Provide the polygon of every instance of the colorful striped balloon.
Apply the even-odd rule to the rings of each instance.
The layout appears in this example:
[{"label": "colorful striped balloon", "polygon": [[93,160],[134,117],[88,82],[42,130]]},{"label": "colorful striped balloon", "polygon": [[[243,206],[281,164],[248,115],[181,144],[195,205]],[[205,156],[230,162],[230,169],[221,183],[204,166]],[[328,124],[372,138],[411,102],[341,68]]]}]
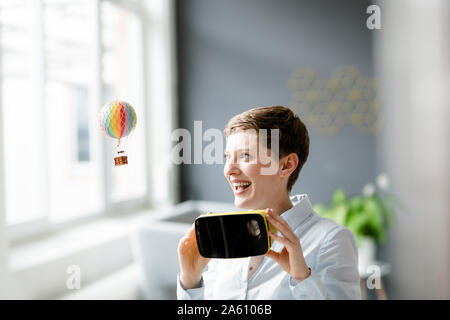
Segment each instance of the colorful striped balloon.
[{"label": "colorful striped balloon", "polygon": [[120,139],[125,137],[129,135],[130,133],[136,126],[137,119],[135,111],[131,105],[126,102],[117,100],[107,104],[100,110],[99,115],[99,124],[102,131],[108,136],[118,139],[120,144]]}]

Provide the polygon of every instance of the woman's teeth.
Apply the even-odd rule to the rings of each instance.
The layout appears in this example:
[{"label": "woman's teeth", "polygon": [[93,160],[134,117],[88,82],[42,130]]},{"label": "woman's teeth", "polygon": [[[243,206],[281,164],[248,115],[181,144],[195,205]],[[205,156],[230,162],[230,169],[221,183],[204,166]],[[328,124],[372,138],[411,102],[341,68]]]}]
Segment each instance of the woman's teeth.
[{"label": "woman's teeth", "polygon": [[248,187],[251,183],[249,182],[241,182],[237,183],[233,183],[233,187],[235,191],[244,189]]}]

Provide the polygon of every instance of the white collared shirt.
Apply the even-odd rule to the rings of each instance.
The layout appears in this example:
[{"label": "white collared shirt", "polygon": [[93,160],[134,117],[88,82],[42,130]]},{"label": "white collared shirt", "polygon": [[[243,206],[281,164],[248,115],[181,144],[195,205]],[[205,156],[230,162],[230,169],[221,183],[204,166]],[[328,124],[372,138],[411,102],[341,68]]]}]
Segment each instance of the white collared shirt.
[{"label": "white collared shirt", "polygon": [[[211,259],[207,266],[202,274],[201,287],[185,290],[181,285],[179,273],[177,279],[177,299],[251,299],[361,299],[360,282],[358,270],[358,253],[355,239],[351,231],[329,219],[323,218],[313,211],[308,196],[304,194],[290,197],[294,206],[281,215],[299,238],[306,262],[311,269],[311,276],[298,283],[272,259],[264,256],[263,260],[249,278],[248,276],[250,258],[228,259]],[[271,249],[278,252],[282,251],[283,245],[275,241],[272,245]]]}]

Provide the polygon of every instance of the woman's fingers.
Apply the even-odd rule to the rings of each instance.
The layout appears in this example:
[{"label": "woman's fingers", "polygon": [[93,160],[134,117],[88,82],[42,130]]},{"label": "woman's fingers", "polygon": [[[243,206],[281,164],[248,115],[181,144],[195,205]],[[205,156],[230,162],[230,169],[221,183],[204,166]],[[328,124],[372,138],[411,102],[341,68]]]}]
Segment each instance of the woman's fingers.
[{"label": "woman's fingers", "polygon": [[191,251],[194,246],[196,247],[196,245],[195,226],[193,224],[190,229],[185,232],[184,236],[180,239],[179,244],[179,248],[182,249],[181,253],[185,253]]},{"label": "woman's fingers", "polygon": [[269,232],[269,234],[274,240],[279,242],[285,246],[287,246],[291,245],[291,242],[287,239],[271,232]]},{"label": "woman's fingers", "polygon": [[285,220],[284,220],[279,216],[275,214],[271,213],[266,215],[269,221],[276,229],[280,231],[283,236],[292,242],[294,242],[296,237],[296,236]]},{"label": "woman's fingers", "polygon": [[271,258],[277,262],[279,262],[280,256],[280,254],[272,250],[270,250],[265,254],[270,258]]}]

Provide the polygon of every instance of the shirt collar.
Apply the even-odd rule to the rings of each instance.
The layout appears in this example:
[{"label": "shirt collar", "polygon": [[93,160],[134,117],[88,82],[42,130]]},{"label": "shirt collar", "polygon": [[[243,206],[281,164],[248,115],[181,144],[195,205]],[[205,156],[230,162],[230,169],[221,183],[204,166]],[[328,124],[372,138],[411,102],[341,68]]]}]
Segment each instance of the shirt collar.
[{"label": "shirt collar", "polygon": [[314,212],[308,197],[306,194],[293,195],[295,196],[290,197],[293,207],[281,214],[281,217],[287,222],[290,227],[294,230],[301,224],[305,221],[305,219],[312,215]]}]

